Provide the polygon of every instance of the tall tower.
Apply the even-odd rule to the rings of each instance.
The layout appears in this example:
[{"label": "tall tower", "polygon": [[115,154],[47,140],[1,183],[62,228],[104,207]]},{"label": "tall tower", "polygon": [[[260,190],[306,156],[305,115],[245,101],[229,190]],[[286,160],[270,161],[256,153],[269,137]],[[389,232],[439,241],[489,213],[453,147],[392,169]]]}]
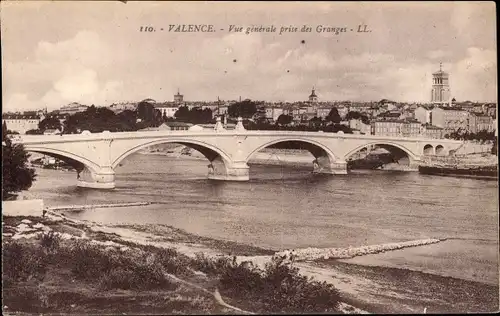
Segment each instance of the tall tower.
[{"label": "tall tower", "polygon": [[440,63],[440,67],[439,71],[432,73],[433,78],[432,79],[433,81],[431,95],[431,102],[435,104],[445,105],[450,103],[449,74],[442,70],[442,63]]},{"label": "tall tower", "polygon": [[177,103],[182,103],[183,101],[183,95],[180,94],[179,89],[178,90],[176,95],[174,95],[174,102]]},{"label": "tall tower", "polygon": [[317,102],[318,98],[316,94],[315,95],[315,90],[313,86],[311,94],[309,97],[309,102]]}]

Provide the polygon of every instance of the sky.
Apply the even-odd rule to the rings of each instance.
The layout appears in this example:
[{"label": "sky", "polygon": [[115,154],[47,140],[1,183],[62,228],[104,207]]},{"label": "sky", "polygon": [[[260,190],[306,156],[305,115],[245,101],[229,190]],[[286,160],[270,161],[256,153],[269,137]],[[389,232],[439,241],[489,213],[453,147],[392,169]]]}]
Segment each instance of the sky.
[{"label": "sky", "polygon": [[[497,101],[496,28],[495,4],[491,2],[388,2],[384,3],[286,2],[267,3],[199,2],[93,1],[2,1],[0,14],[2,43],[2,97],[3,111],[20,111],[46,108],[55,109],[72,102],[104,106],[115,102],[134,101],[150,98],[160,101],[171,101],[178,88],[187,101],[204,100],[208,101],[244,99],[276,101],[305,101],[314,85],[320,101],[344,100],[359,101],[376,101],[387,99],[404,102],[430,102],[432,73],[438,70],[441,61],[444,70],[450,74],[451,95],[458,101]],[[170,24],[212,24],[216,32],[204,33],[168,32]],[[275,26],[278,32],[229,32],[229,25],[243,26]],[[279,33],[281,26],[296,26],[300,29],[304,25],[309,25],[313,31]],[[317,26],[345,28],[347,33],[317,32]],[[141,27],[154,27],[155,32],[139,32]],[[361,23],[369,32],[356,32]]]}]

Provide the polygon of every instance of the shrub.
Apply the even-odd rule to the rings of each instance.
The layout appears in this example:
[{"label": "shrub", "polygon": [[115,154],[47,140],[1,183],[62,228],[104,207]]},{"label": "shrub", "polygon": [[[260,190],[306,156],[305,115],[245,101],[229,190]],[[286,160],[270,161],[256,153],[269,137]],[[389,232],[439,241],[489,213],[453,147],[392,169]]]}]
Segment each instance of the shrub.
[{"label": "shrub", "polygon": [[251,297],[262,294],[262,291],[265,286],[263,278],[261,275],[261,271],[250,263],[243,262],[238,265],[235,264],[228,267],[222,271],[220,278],[220,284],[223,289],[230,289],[240,295]]},{"label": "shrub", "polygon": [[233,257],[233,262],[227,257],[219,257],[216,259],[211,258],[206,256],[202,253],[196,253],[195,258],[191,260],[191,266],[196,270],[212,275],[221,275],[222,272],[230,268],[236,264],[236,257]]},{"label": "shrub", "polygon": [[45,232],[39,235],[38,238],[40,240],[40,244],[47,252],[52,253],[59,249],[59,248],[61,241],[61,237],[59,234],[55,233],[51,231],[47,233]]},{"label": "shrub", "polygon": [[164,249],[162,248],[158,249],[154,252],[154,260],[156,264],[158,264],[164,268],[166,272],[177,275],[188,275],[193,274],[189,267],[191,261],[189,257],[178,253],[175,249],[171,248]]},{"label": "shrub", "polygon": [[192,264],[201,271],[219,276],[221,291],[234,298],[252,302],[254,310],[264,313],[328,313],[337,312],[340,295],[333,285],[323,282],[315,281],[299,274],[299,269],[288,263],[282,258],[274,258],[263,270],[246,261],[237,265],[235,256],[232,261],[226,257],[214,259],[208,258],[198,253]]},{"label": "shrub", "polygon": [[77,241],[69,250],[67,254],[69,263],[70,263],[72,272],[76,278],[86,280],[92,280],[99,279],[103,273],[107,273],[116,267],[116,262],[119,260],[114,260],[113,254],[107,253],[95,245],[80,241]]},{"label": "shrub", "polygon": [[101,275],[100,282],[101,287],[108,289],[119,288],[119,289],[142,290],[155,289],[159,288],[168,289],[175,289],[177,285],[173,283],[164,275],[163,267],[156,262],[148,263],[144,261],[138,261],[140,262],[125,259],[120,262],[115,269],[105,272]]},{"label": "shrub", "polygon": [[262,291],[268,295],[263,295],[263,301],[267,311],[276,312],[310,312],[314,313],[323,312],[336,312],[340,299],[340,295],[337,289],[331,284],[324,282],[315,281],[299,274],[299,269],[289,264],[286,264],[282,258],[276,258],[272,262],[267,264],[265,269],[263,282],[267,287]]},{"label": "shrub", "polygon": [[39,247],[21,244],[17,242],[12,242],[4,244],[3,253],[3,268],[4,286],[7,286],[16,281],[43,280],[46,272],[49,261],[48,255]]}]

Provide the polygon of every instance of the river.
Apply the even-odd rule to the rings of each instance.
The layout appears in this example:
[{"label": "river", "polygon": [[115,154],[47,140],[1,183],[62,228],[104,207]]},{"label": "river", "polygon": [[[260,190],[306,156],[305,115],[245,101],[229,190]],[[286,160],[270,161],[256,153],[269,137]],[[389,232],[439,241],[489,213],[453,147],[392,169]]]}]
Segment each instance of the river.
[{"label": "river", "polygon": [[492,181],[420,175],[414,172],[360,171],[338,176],[312,175],[310,169],[285,166],[250,165],[250,182],[220,182],[206,179],[208,161],[152,155],[135,154],[128,157],[116,171],[116,190],[95,190],[76,187],[76,177],[74,172],[38,169],[38,178],[30,191],[35,197],[43,198],[47,206],[75,204],[93,204],[146,201],[154,203],[148,206],[94,209],[66,214],[72,217],[107,224],[166,224],[203,236],[235,241],[275,250],[310,247],[340,247],[368,245],[427,238],[448,238],[449,240],[435,245],[349,259],[355,263],[405,268],[437,274],[473,280],[490,284],[498,284],[498,185]]}]

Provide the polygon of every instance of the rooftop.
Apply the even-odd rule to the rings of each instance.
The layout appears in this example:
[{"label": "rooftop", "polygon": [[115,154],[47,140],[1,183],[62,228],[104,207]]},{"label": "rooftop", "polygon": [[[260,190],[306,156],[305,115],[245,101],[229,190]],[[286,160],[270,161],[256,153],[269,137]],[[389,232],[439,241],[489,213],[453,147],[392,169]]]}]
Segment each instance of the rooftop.
[{"label": "rooftop", "polygon": [[447,111],[466,111],[463,108],[459,107],[436,107],[436,109],[441,109]]},{"label": "rooftop", "polygon": [[40,119],[40,117],[36,115],[32,115],[14,114],[2,114],[2,119],[11,120],[20,120],[24,119],[27,120]]}]

